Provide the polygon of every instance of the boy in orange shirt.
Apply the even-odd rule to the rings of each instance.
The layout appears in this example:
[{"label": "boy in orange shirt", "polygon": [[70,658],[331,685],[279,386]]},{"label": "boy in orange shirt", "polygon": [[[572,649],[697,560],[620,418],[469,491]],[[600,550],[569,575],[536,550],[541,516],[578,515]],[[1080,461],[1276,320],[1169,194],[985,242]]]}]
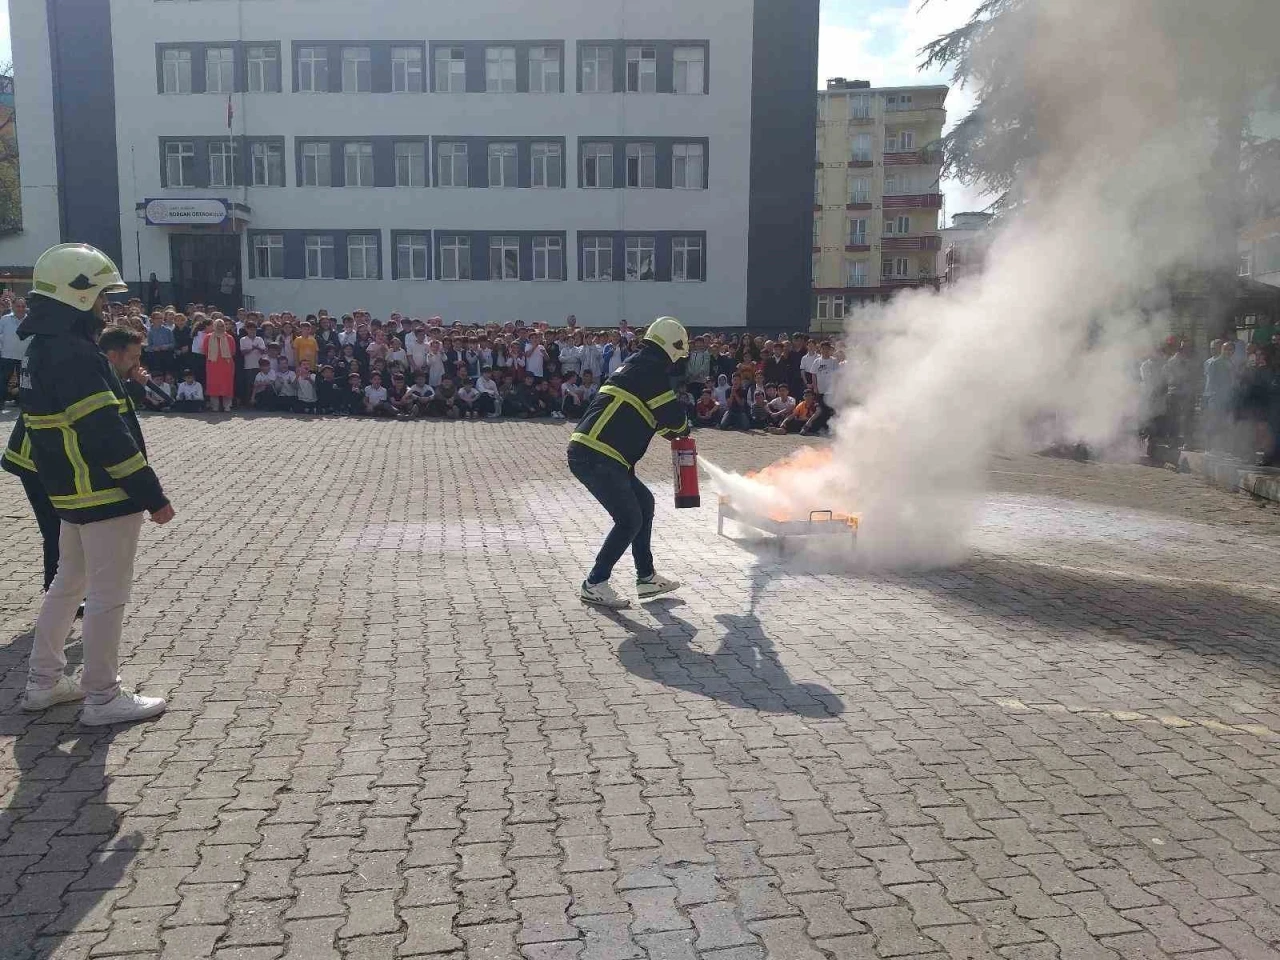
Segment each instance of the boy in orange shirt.
[{"label": "boy in orange shirt", "polygon": [[313,334],[313,328],[311,322],[303,321],[300,327],[300,333],[293,339],[293,345],[297,366],[307,362],[309,368],[314,369],[318,366],[318,343]]}]

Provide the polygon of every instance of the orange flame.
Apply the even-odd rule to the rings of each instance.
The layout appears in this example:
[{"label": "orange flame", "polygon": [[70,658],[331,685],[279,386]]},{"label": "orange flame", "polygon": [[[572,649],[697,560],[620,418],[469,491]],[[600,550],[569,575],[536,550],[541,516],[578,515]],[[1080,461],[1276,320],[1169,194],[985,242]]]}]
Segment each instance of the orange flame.
[{"label": "orange flame", "polygon": [[[832,463],[833,455],[830,447],[804,447],[784,458],[760,470],[746,474],[747,478],[759,484],[776,489],[783,493],[777,500],[782,501],[786,499],[785,495],[800,476],[808,472],[824,469]],[[779,505],[770,510],[768,518],[777,522],[788,522],[810,520],[815,522],[826,521],[845,524],[856,528],[859,524],[859,516],[833,511],[828,518],[826,510],[813,514],[798,514],[788,510],[785,506]]]}]

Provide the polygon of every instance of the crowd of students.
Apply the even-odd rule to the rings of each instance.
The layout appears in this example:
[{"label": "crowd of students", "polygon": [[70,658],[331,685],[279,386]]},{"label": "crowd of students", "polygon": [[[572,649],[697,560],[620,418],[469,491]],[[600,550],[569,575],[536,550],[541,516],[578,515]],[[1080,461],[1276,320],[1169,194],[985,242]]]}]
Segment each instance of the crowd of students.
[{"label": "crowd of students", "polygon": [[[132,326],[146,337],[144,360],[163,395],[146,400],[154,407],[185,411],[246,409],[311,414],[401,418],[578,418],[606,379],[638,348],[638,333],[625,320],[612,330],[584,329],[572,315],[556,330],[514,322],[467,327],[435,317],[425,320],[394,313],[383,321],[362,310],[336,318],[324,310],[302,317],[289,313],[264,315],[242,309],[232,318],[200,304],[154,310],[148,316],[137,302],[112,307],[112,321]],[[758,336],[712,334],[694,337],[680,396],[695,424],[727,429],[814,433],[824,429],[833,412],[826,401],[844,357],[835,345],[798,333],[773,340]]]}]

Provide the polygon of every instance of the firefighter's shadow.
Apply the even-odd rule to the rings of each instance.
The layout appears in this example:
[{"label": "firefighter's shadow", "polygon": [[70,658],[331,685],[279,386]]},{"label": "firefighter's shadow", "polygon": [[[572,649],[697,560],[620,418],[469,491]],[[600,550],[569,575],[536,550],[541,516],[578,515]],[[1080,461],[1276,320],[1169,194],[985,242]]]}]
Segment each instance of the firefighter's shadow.
[{"label": "firefighter's shadow", "polygon": [[611,611],[609,615],[630,634],[617,651],[621,663],[632,675],[714,699],[733,706],[765,712],[788,713],[811,719],[826,719],[843,713],[844,704],[834,692],[818,684],[794,682],[781,664],[773,644],[754,611],[744,615],[719,614],[714,619],[724,632],[714,653],[706,654],[692,645],[700,630],[673,612],[683,601],[668,598],[644,605],[644,609],[658,622],[656,627],[638,621],[630,615]]}]

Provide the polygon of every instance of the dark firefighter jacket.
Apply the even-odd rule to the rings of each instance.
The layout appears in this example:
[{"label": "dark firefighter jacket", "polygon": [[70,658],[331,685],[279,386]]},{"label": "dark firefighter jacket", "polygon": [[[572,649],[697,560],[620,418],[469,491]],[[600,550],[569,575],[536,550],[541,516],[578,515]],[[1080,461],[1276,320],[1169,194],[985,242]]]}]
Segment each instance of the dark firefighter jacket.
[{"label": "dark firefighter jacket", "polygon": [[19,330],[20,336],[32,338],[21,369],[20,407],[22,411],[0,463],[6,471],[17,474],[36,473],[60,519],[73,523],[89,523],[140,512],[160,510],[168,504],[156,475],[147,463],[142,434],[131,400],[107,358],[98,349],[93,337],[98,325],[95,316],[44,297],[34,296],[29,314]]},{"label": "dark firefighter jacket", "polygon": [[655,433],[660,432],[669,437],[684,435],[689,429],[686,413],[670,385],[671,362],[664,350],[656,345],[646,344],[643,349],[629,358],[606,382],[589,405],[571,437],[571,444],[581,445],[631,468],[643,457]]}]

